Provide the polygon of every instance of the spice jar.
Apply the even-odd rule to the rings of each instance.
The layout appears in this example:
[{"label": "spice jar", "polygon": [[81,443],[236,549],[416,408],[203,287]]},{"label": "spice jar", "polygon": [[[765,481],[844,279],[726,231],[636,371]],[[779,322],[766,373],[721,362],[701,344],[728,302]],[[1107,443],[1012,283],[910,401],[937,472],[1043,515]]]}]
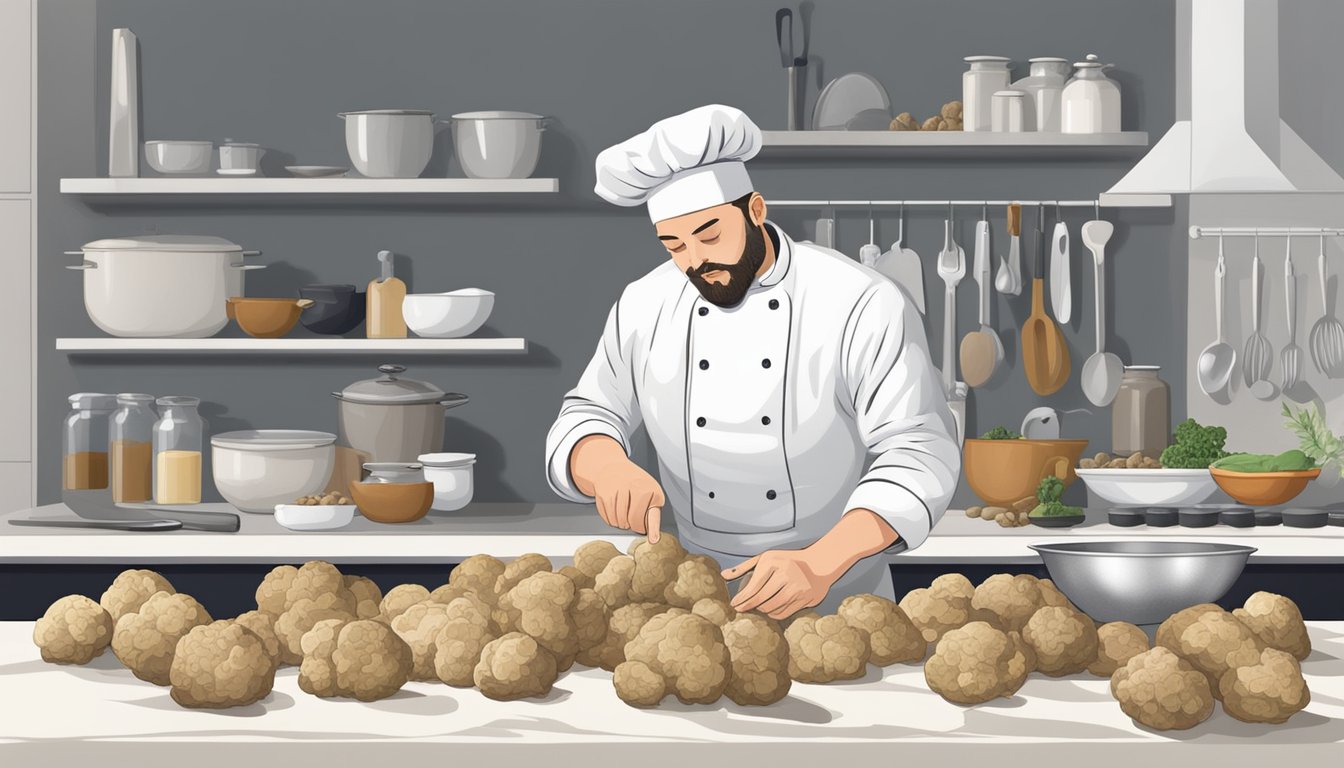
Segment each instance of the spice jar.
[{"label": "spice jar", "polygon": [[158,417],[153,410],[154,396],[140,393],[123,393],[116,396],[117,409],[110,418],[110,470],[113,501],[119,503],[151,501],[153,493],[153,461],[152,440],[154,427]]},{"label": "spice jar", "polygon": [[64,491],[84,491],[107,489],[109,482],[109,434],[108,419],[116,404],[114,395],[99,393],[77,393],[68,398],[72,411],[64,421],[62,480]]},{"label": "spice jar", "polygon": [[1128,456],[1135,452],[1156,460],[1167,446],[1170,438],[1170,390],[1168,384],[1159,377],[1160,366],[1133,365],[1125,367],[1118,392],[1112,405],[1112,452],[1118,456]]},{"label": "spice jar", "polygon": [[1029,75],[1014,82],[1012,88],[1026,92],[1027,96],[1026,115],[1026,131],[1061,132],[1061,109],[1062,93],[1072,69],[1067,59],[1053,57],[1029,58]]},{"label": "spice jar", "polygon": [[158,504],[195,504],[201,501],[204,423],[198,412],[199,398],[179,396],[159,397],[155,403],[159,406],[160,416],[153,429],[154,477],[154,501]]},{"label": "spice jar", "polygon": [[1075,63],[1076,72],[1062,92],[1061,103],[1062,115],[1061,124],[1063,133],[1111,133],[1121,131],[1121,99],[1118,85],[1104,75],[1104,70],[1112,65],[1099,63],[1097,55],[1089,54],[1086,61]]},{"label": "spice jar", "polygon": [[1009,70],[1011,60],[1005,57],[995,56],[969,56],[964,59],[971,66],[963,75],[963,131],[991,131],[991,114],[993,94],[998,91],[1008,89],[1011,77]]},{"label": "spice jar", "polygon": [[1023,132],[1025,128],[1025,102],[1026,93],[1018,90],[1002,90],[993,94],[991,127],[993,132]]}]

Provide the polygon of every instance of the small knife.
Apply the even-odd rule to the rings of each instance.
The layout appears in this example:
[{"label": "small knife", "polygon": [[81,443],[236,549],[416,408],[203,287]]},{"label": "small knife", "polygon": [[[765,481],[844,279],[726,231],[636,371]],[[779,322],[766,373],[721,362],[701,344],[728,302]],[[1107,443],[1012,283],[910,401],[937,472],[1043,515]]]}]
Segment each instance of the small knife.
[{"label": "small knife", "polygon": [[79,528],[130,531],[169,531],[182,529],[183,525],[180,521],[163,519],[159,520],[51,520],[29,519],[10,519],[9,523],[16,526],[64,528]]}]

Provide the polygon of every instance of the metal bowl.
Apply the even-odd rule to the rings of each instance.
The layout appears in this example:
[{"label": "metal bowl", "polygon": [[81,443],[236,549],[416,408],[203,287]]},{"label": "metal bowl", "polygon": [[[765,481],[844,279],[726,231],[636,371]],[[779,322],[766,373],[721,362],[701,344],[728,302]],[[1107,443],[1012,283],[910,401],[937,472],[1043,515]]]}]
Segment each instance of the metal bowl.
[{"label": "metal bowl", "polygon": [[1095,541],[1030,545],[1042,558],[1051,577],[1062,593],[1097,622],[1124,621],[1140,625],[1160,623],[1177,611],[1198,603],[1214,602],[1225,594],[1242,572],[1254,547],[1218,543],[1171,541]]}]

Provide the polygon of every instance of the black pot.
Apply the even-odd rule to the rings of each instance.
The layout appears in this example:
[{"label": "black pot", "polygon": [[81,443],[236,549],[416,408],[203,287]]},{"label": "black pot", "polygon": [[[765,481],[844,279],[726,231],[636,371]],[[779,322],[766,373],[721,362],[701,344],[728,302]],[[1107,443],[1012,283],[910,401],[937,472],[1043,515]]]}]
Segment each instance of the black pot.
[{"label": "black pot", "polygon": [[301,298],[314,300],[314,305],[303,312],[300,317],[302,324],[312,332],[324,335],[342,335],[356,329],[366,318],[366,293],[357,292],[353,284],[311,284],[301,287],[298,292]]}]

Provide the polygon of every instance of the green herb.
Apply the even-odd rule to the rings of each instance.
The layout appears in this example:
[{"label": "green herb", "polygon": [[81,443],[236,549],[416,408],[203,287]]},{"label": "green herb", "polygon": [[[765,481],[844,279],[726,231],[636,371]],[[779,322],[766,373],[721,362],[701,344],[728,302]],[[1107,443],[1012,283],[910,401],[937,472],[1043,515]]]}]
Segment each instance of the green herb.
[{"label": "green herb", "polygon": [[1064,488],[1064,483],[1057,477],[1052,474],[1043,478],[1038,485],[1036,492],[1037,499],[1043,504],[1048,504],[1059,501],[1062,495]]},{"label": "green herb", "polygon": [[1021,439],[1022,435],[1002,426],[996,426],[981,436],[981,439],[993,440]]},{"label": "green herb", "polygon": [[1314,405],[1311,410],[1302,407],[1295,414],[1286,402],[1282,407],[1282,413],[1286,420],[1285,426],[1298,437],[1300,451],[1319,465],[1335,463],[1344,477],[1344,440],[1337,436],[1326,426],[1324,414],[1319,405]]},{"label": "green herb", "polygon": [[1257,473],[1299,471],[1308,470],[1316,467],[1316,461],[1297,448],[1276,455],[1239,453],[1230,455],[1213,463],[1212,467],[1229,471]]},{"label": "green herb", "polygon": [[1080,508],[1065,505],[1057,501],[1053,501],[1040,504],[1028,513],[1028,517],[1038,517],[1080,516],[1084,514],[1084,510]]},{"label": "green herb", "polygon": [[1161,455],[1160,462],[1164,468],[1203,469],[1209,467],[1212,463],[1230,455],[1223,449],[1228,435],[1224,427],[1204,427],[1192,419],[1187,419],[1176,427],[1174,443],[1166,448]]}]

